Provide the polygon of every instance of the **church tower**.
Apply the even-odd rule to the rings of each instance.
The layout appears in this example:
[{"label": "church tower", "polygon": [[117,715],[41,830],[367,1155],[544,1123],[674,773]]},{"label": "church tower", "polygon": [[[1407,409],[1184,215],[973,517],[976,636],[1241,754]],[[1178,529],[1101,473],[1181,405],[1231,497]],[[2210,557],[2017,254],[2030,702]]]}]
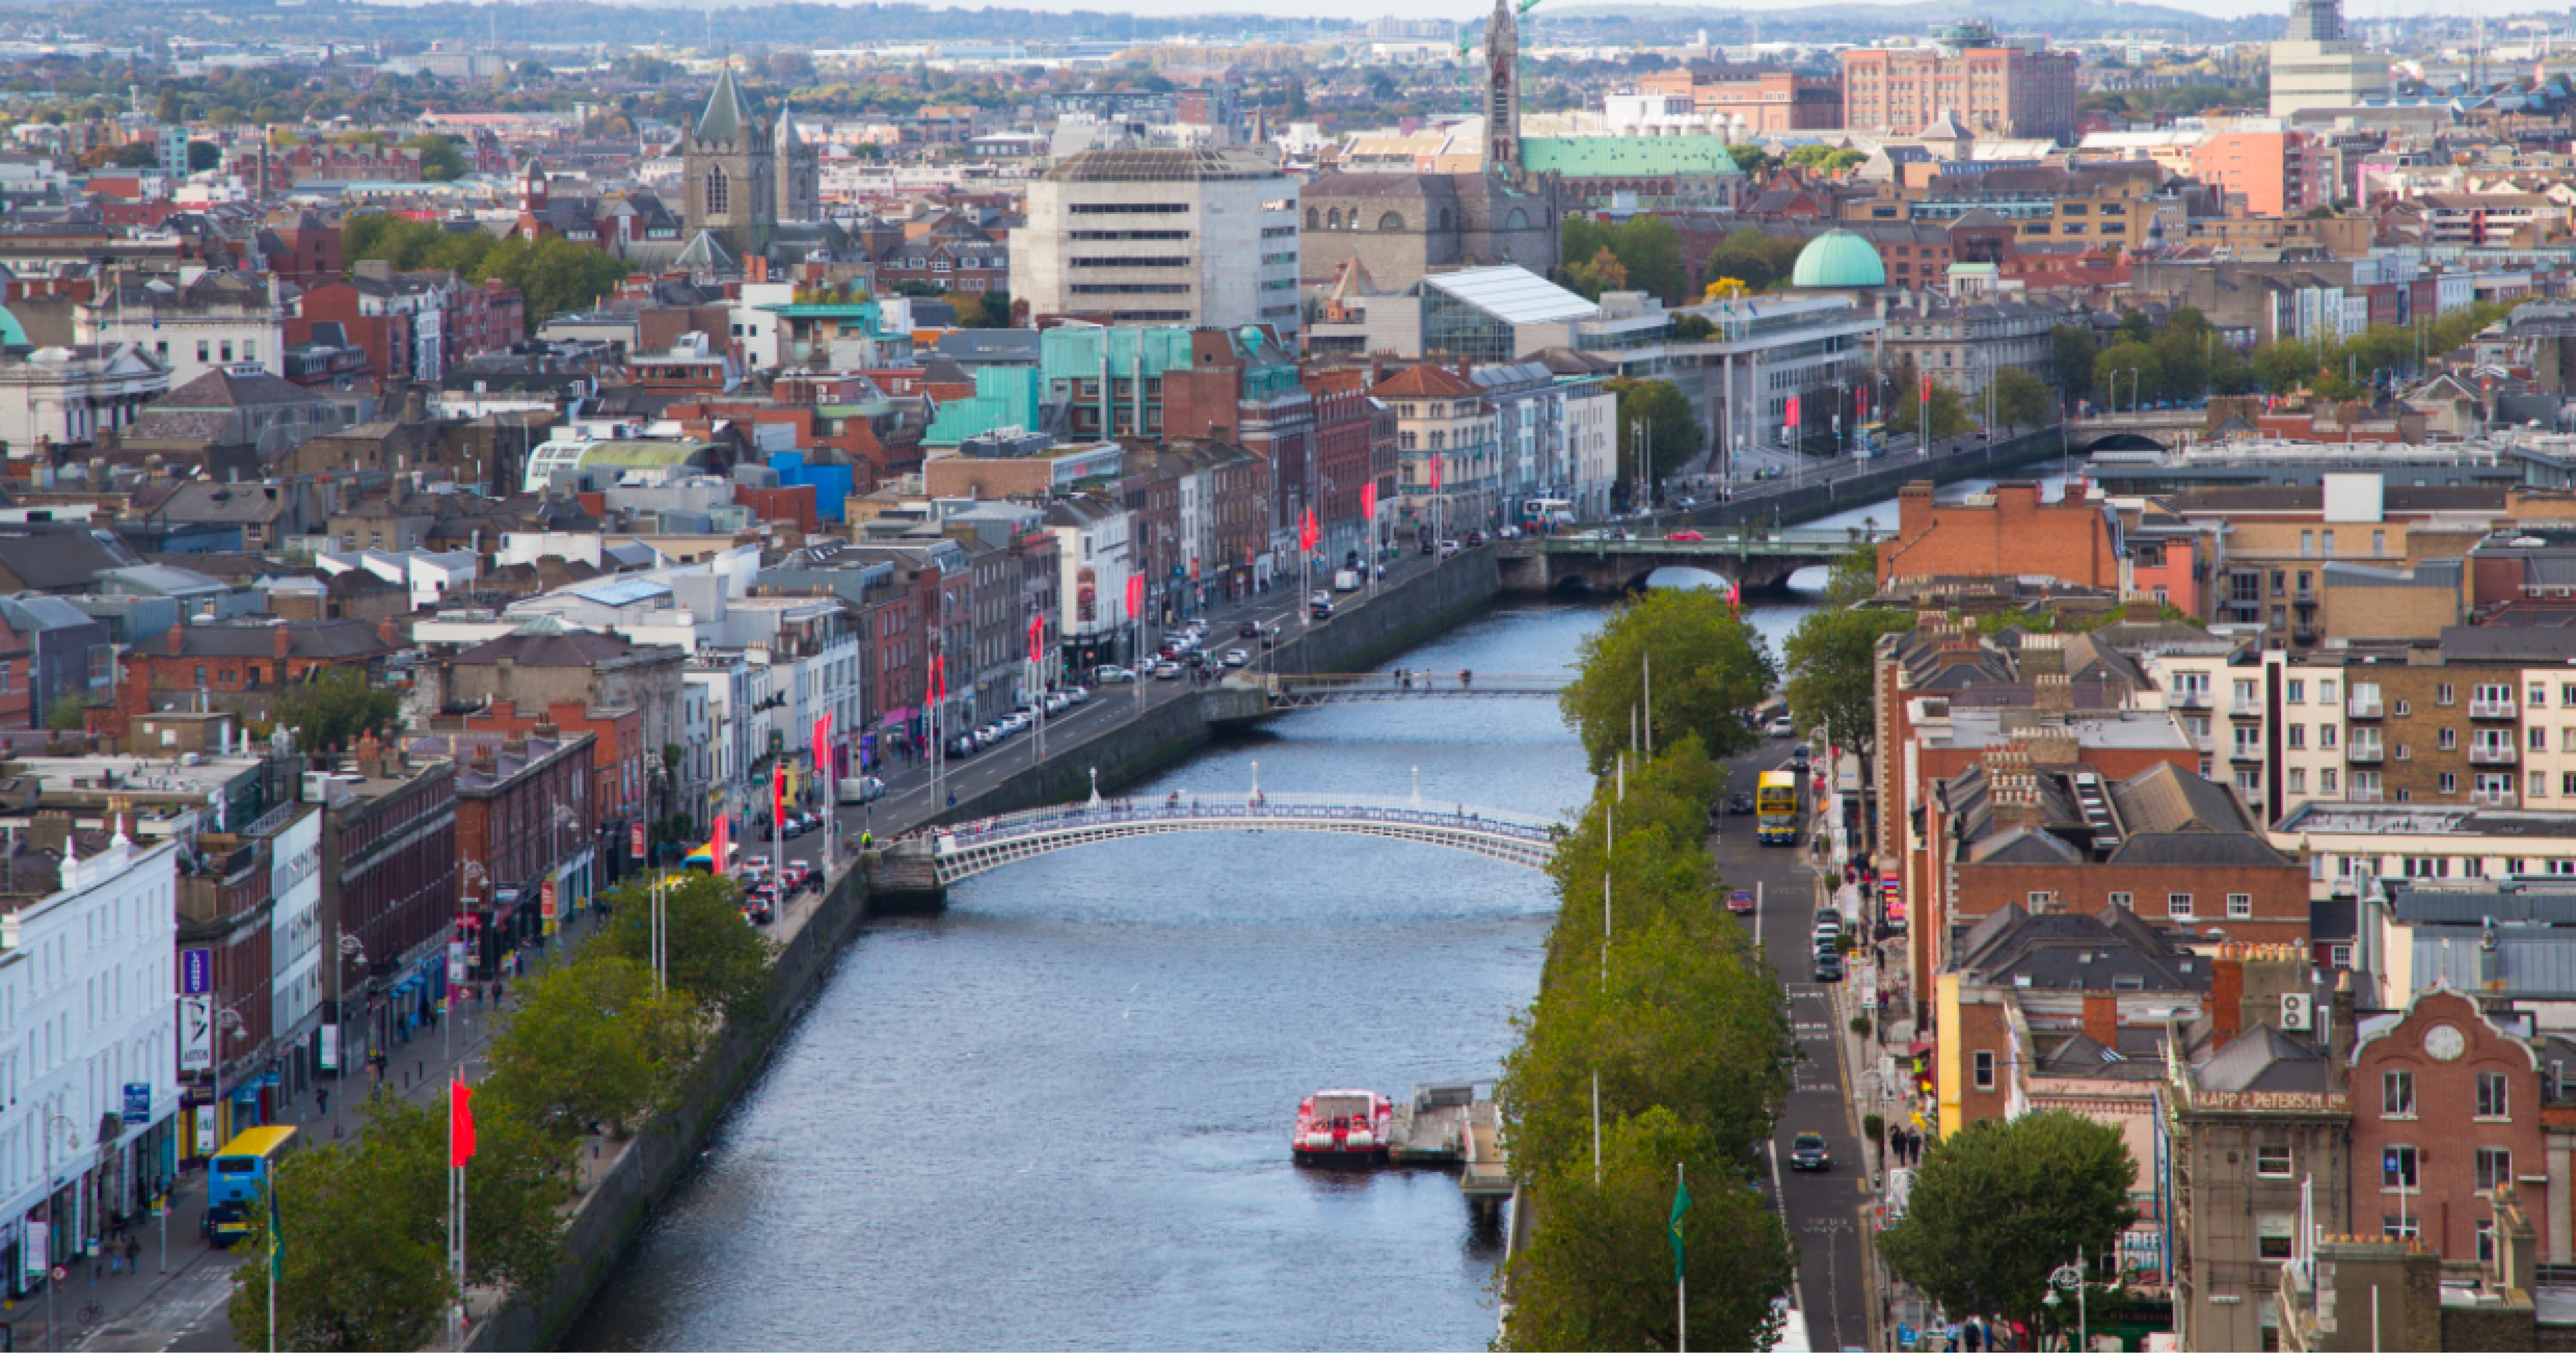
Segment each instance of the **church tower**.
[{"label": "church tower", "polygon": [[1487,144],[1485,168],[1488,174],[1511,182],[1521,175],[1520,93],[1517,76],[1518,42],[1516,14],[1511,0],[1496,0],[1489,20],[1485,46]]},{"label": "church tower", "polygon": [[782,100],[775,124],[775,160],[778,191],[775,219],[790,222],[813,222],[821,219],[818,147],[806,141],[796,129],[791,108]]},{"label": "church tower", "polygon": [[730,67],[723,71],[701,115],[683,138],[683,216],[692,235],[700,231],[714,233],[737,260],[767,251],[780,197],[776,148],[772,125],[755,116],[739,89]]}]

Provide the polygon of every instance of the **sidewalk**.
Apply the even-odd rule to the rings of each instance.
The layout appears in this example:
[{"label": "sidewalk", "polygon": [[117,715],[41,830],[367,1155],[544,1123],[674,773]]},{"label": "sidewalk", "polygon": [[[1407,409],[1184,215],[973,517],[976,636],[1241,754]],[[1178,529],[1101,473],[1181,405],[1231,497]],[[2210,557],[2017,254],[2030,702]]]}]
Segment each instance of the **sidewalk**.
[{"label": "sidewalk", "polygon": [[[200,1237],[207,1189],[204,1169],[186,1171],[174,1187],[164,1272],[161,1219],[144,1218],[135,1234],[143,1243],[136,1273],[111,1273],[106,1255],[74,1267],[55,1298],[56,1338],[52,1346],[122,1353],[162,1353],[181,1335],[208,1325],[231,1348],[225,1307],[230,1298],[232,1268],[257,1257],[246,1249],[218,1250]],[[463,1068],[469,1084],[477,1080],[493,1034],[506,1024],[506,1006],[496,1009],[487,996],[480,1005],[468,1001],[450,1017],[448,1029],[426,1028],[387,1049],[388,1077],[384,1092],[422,1103],[433,1102],[456,1069]],[[349,1144],[361,1136],[370,1075],[362,1069],[327,1085],[327,1115],[312,1091],[285,1103],[278,1124],[299,1128],[305,1149]],[[40,1291],[0,1315],[13,1328],[14,1348],[44,1348],[44,1296]],[[591,937],[606,918],[577,912],[548,951],[557,959]],[[104,1310],[99,1322],[83,1326],[75,1313],[92,1301]],[[201,1338],[190,1342],[196,1347],[212,1347]]]}]

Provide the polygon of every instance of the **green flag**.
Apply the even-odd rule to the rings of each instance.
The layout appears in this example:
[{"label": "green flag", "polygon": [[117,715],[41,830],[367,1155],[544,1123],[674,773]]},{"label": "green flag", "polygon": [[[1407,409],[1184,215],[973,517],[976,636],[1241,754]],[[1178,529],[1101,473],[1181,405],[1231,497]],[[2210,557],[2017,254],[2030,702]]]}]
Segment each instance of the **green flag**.
[{"label": "green flag", "polygon": [[1685,1269],[1685,1249],[1683,1231],[1684,1220],[1691,1203],[1686,1184],[1677,1172],[1675,1196],[1669,1222],[1669,1237],[1672,1248],[1677,1286],[1683,1281]]}]

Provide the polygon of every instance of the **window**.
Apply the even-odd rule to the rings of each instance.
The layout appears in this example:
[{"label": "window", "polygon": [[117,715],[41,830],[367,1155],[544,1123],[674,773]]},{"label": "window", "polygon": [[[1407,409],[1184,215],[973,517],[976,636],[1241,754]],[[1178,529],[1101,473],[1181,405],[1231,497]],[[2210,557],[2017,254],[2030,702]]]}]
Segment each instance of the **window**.
[{"label": "window", "polygon": [[2493,1263],[2495,1259],[2495,1237],[2494,1222],[2490,1219],[2477,1221],[2475,1225],[2476,1244],[2478,1260],[2482,1263]]},{"label": "window", "polygon": [[2286,726],[2285,745],[2289,750],[2304,750],[2306,746],[2306,725],[2290,724]]},{"label": "window", "polygon": [[2498,1072],[2480,1072],[2476,1081],[2476,1116],[2483,1118],[2509,1118],[2509,1083],[2505,1074]]},{"label": "window", "polygon": [[2325,768],[2320,770],[2318,792],[2327,795],[2338,793],[2339,773],[2336,768]]},{"label": "window", "polygon": [[2452,772],[2441,772],[2438,777],[2438,792],[2445,795],[2457,793],[2457,774]]},{"label": "window", "polygon": [[2528,703],[2535,707],[2545,707],[2547,703],[2545,685],[2533,684],[2528,689]]},{"label": "window", "polygon": [[2321,534],[2322,554],[2330,559],[2336,552],[2335,532],[2331,530],[2324,530]]},{"label": "window", "polygon": [[2437,741],[2440,750],[2448,751],[2457,749],[2457,730],[2450,728],[2443,728],[2438,730]]},{"label": "window", "polygon": [[207,686],[208,676],[206,665],[200,664],[195,666],[195,683],[200,687]]},{"label": "window", "polygon": [[2449,683],[2438,683],[2436,691],[2438,705],[2447,706],[2455,704],[2455,697],[2454,686]]},{"label": "window", "polygon": [[2413,1073],[2409,1070],[2395,1069],[2383,1071],[2382,1117],[2411,1119],[2416,1116]]},{"label": "window", "polygon": [[2322,749],[2331,751],[2337,748],[2339,739],[2339,726],[2331,724],[2320,725],[2318,746]]},{"label": "window", "polygon": [[2544,726],[2533,726],[2528,729],[2528,746],[2530,751],[2543,752],[2548,751],[2548,729]]},{"label": "window", "polygon": [[2193,915],[2193,899],[2190,893],[2175,893],[2168,896],[2168,916],[2178,919],[2191,919]]},{"label": "window", "polygon": [[2497,1147],[2479,1147],[2475,1157],[2476,1189],[2482,1192],[2510,1186],[2513,1182],[2511,1153],[2509,1149]]},{"label": "window", "polygon": [[2349,944],[2338,944],[2329,946],[2330,965],[2336,970],[2347,970],[2351,968],[2353,956],[2353,946]]},{"label": "window", "polygon": [[2132,909],[2132,894],[2125,892],[2110,892],[2107,898],[2110,907],[2126,910]]},{"label": "window", "polygon": [[2251,680],[2240,679],[2233,682],[2234,704],[2238,707],[2249,707],[2257,704],[2256,683]]},{"label": "window", "polygon": [[[2286,592],[2286,570],[2274,569],[2270,571],[2270,595],[2276,598],[2284,596]],[[2252,683],[2239,683],[2248,686]]]},{"label": "window", "polygon": [[2392,1239],[2414,1239],[2420,1235],[2421,1218],[2410,1214],[2391,1214],[2383,1217],[2383,1236]]},{"label": "window", "polygon": [[2297,1221],[2294,1214],[2280,1213],[2258,1214],[2256,1221],[2258,1258],[2270,1261],[2284,1261],[2292,1258],[2295,1250]]},{"label": "window", "polygon": [[705,210],[711,215],[719,215],[729,212],[729,185],[724,170],[718,166],[711,166],[704,183]]},{"label": "window", "polygon": [[2293,794],[2305,794],[2307,790],[2307,777],[2305,768],[2294,767],[2289,769],[2287,777],[2287,792]]},{"label": "window", "polygon": [[2531,771],[2528,777],[2528,795],[2535,798],[2547,796],[2547,773],[2539,771]]},{"label": "window", "polygon": [[2250,919],[2253,914],[2251,894],[2241,893],[2229,893],[2226,898],[2227,916],[2231,919]]},{"label": "window", "polygon": [[2337,684],[2334,680],[2321,680],[2319,684],[2320,693],[2319,697],[2321,703],[2332,705],[2338,701]]},{"label": "window", "polygon": [[2289,1178],[2292,1174],[2292,1151],[2287,1145],[2279,1146],[2258,1146],[2256,1153],[2256,1173],[2259,1177],[2272,1178]]},{"label": "window", "polygon": [[2306,681],[2294,679],[2285,683],[2285,698],[2288,703],[2296,704],[2305,703],[2305,695]]},{"label": "window", "polygon": [[1975,1088],[1989,1091],[1995,1088],[1995,1053],[1988,1051],[1979,1051],[1974,1054],[1974,1066]]},{"label": "window", "polygon": [[2384,1148],[2382,1161],[2383,1191],[2413,1191],[2419,1187],[2417,1148],[2410,1145],[2392,1145]]},{"label": "window", "polygon": [[2300,533],[2300,542],[2299,551],[2301,558],[2313,557],[2315,544],[2314,531],[2303,529]]},{"label": "window", "polygon": [[2372,546],[2371,551],[2374,556],[2383,556],[2386,552],[2386,532],[2382,530],[2374,530],[2372,534]]},{"label": "window", "polygon": [[210,345],[208,341],[200,339],[197,344],[196,359],[200,364],[210,360]]}]

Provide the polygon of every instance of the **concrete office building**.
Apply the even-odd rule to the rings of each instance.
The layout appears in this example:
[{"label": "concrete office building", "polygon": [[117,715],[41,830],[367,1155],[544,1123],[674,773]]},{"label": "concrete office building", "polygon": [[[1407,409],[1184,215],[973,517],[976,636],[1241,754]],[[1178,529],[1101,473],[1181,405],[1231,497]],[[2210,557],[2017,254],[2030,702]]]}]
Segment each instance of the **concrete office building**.
[{"label": "concrete office building", "polygon": [[2269,45],[2271,117],[2284,118],[2311,108],[2348,108],[2389,96],[2389,62],[2385,56],[2369,52],[2363,43],[2345,37],[2339,0],[2294,0],[2285,39]]},{"label": "concrete office building", "polygon": [[1291,342],[1299,321],[1299,187],[1268,158],[1248,150],[1157,150],[1089,150],[1057,166],[1029,186],[1025,225],[1011,234],[1011,269],[1016,301],[1026,301],[1031,315],[1076,315],[1112,323],[1228,327],[1268,323]]}]

